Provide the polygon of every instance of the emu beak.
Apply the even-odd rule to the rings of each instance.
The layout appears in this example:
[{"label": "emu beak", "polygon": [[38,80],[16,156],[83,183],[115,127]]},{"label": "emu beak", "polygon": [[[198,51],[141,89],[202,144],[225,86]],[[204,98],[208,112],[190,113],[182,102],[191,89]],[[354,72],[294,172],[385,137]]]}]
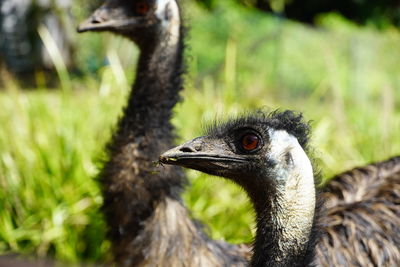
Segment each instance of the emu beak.
[{"label": "emu beak", "polygon": [[167,151],[160,156],[159,161],[164,164],[176,165],[200,171],[214,175],[218,175],[225,170],[229,169],[229,165],[233,162],[240,163],[247,162],[247,159],[235,155],[228,149],[227,145],[207,136],[203,136],[189,141],[184,144],[171,149]]},{"label": "emu beak", "polygon": [[80,33],[88,31],[97,31],[106,30],[110,28],[114,23],[114,21],[110,18],[109,13],[110,15],[109,9],[104,5],[94,11],[92,15],[78,26],[77,31]]},{"label": "emu beak", "polygon": [[96,19],[92,17],[90,17],[80,24],[77,29],[77,32],[80,33],[88,31],[93,31],[97,29],[95,28],[102,24],[98,23],[96,23]]},{"label": "emu beak", "polygon": [[[176,165],[191,168],[191,164],[189,163],[196,161],[197,158],[201,157],[201,153],[200,153],[203,149],[204,144],[202,140],[205,137],[201,137],[192,140],[184,144],[171,149],[162,154],[159,159],[160,162],[165,164]],[[190,164],[188,166],[185,162]]]},{"label": "emu beak", "polygon": [[[127,8],[127,5],[130,5],[129,2],[135,2],[135,0],[126,1],[124,0],[103,0],[103,4],[92,13],[92,15],[78,26],[77,30],[79,33],[89,31],[112,31],[117,32],[126,31],[127,29],[131,30],[135,28],[143,25],[146,21],[143,17],[134,15],[129,12],[129,8]],[[153,2],[154,0],[150,1]]]}]

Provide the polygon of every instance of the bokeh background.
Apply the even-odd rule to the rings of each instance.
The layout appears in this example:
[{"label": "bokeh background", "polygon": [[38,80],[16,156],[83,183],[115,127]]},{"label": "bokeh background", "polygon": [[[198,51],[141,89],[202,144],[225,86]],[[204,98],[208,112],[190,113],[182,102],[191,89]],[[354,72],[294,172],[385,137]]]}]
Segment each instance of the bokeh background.
[{"label": "bokeh background", "polygon": [[[354,5],[332,7],[337,1],[328,1],[321,7],[318,1],[247,1],[243,0],[199,1],[188,0],[184,3],[185,21],[190,27],[186,56],[188,65],[183,101],[176,107],[173,121],[179,135],[178,143],[201,134],[202,127],[200,123],[258,108],[272,110],[277,108],[299,110],[312,122],[313,134],[312,143],[325,180],[346,169],[400,153],[400,50],[399,9],[388,1],[343,1]],[[134,79],[138,49],[128,41],[110,34],[87,33],[77,36],[75,28],[101,1],[32,1],[34,8],[25,10],[25,17],[10,22],[4,12],[17,0],[3,0],[1,6],[0,113],[0,254],[16,253],[36,257],[48,257],[67,262],[100,262],[109,258],[109,244],[105,239],[105,224],[99,209],[103,201],[95,177],[101,165],[104,145],[109,138]],[[251,209],[244,192],[228,182],[188,170],[191,182],[183,197],[194,216],[206,224],[211,237],[237,243],[250,241],[254,227]],[[12,47],[14,40],[19,44],[26,42],[28,46]],[[13,33],[13,24],[21,25]]]}]

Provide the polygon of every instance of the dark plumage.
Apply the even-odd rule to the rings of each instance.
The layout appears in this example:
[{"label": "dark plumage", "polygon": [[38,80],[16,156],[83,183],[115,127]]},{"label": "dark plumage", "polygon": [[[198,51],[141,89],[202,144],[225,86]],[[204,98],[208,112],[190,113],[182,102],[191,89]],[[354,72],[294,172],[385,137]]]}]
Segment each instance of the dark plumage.
[{"label": "dark plumage", "polygon": [[213,136],[217,138],[223,138],[226,134],[228,130],[226,129],[232,130],[236,128],[247,127],[245,126],[264,125],[279,130],[284,130],[296,137],[299,143],[304,149],[308,151],[308,143],[310,136],[310,126],[306,123],[304,123],[302,114],[295,113],[288,110],[281,112],[277,110],[270,113],[266,113],[262,111],[251,112],[244,116],[241,116],[224,121],[216,122],[207,126],[205,131],[207,135]]},{"label": "dark plumage", "polygon": [[[249,115],[220,124],[216,124],[207,131],[207,135],[194,139],[164,153],[160,158],[161,163],[183,166],[230,179],[243,187],[248,194],[256,210],[257,231],[253,247],[254,253],[251,262],[252,266],[306,266],[315,264],[319,266],[396,266],[400,261],[400,166],[399,157],[395,157],[387,161],[352,170],[336,177],[320,195],[315,193],[314,177],[307,143],[309,132],[308,124],[303,122],[301,115],[289,111],[266,114],[258,113]],[[317,196],[327,203],[321,214],[317,208],[318,204]]]},{"label": "dark plumage", "polygon": [[187,183],[187,179],[180,168],[173,166],[161,166],[157,167],[153,165],[161,152],[172,146],[175,135],[170,121],[173,106],[179,101],[179,92],[182,88],[182,75],[185,69],[183,62],[184,36],[184,28],[181,24],[179,8],[175,0],[149,0],[145,1],[123,0],[108,0],[85,22],[80,25],[78,31],[110,31],[124,36],[135,42],[141,51],[135,81],[126,107],[110,142],[107,147],[108,159],[99,175],[104,199],[103,210],[108,226],[108,236],[112,243],[112,248],[116,264],[122,266],[243,266],[244,262],[241,256],[247,252],[240,247],[211,240],[203,233],[199,224],[192,220],[180,197],[181,192]]}]

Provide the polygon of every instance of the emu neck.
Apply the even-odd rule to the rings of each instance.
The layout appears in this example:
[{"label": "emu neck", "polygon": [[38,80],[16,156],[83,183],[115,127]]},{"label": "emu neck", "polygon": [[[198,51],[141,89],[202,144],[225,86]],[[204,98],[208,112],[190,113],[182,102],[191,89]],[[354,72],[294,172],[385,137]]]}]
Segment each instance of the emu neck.
[{"label": "emu neck", "polygon": [[285,184],[275,185],[273,189],[260,190],[252,196],[257,218],[257,229],[254,247],[254,255],[252,259],[252,266],[305,266],[310,265],[313,259],[312,250],[310,246],[313,242],[312,230],[313,226],[315,207],[315,190],[312,178],[305,181],[294,176],[293,179],[289,179]]},{"label": "emu neck", "polygon": [[[136,132],[143,130],[147,131],[151,130],[160,132],[160,127],[165,127],[169,130],[164,134],[171,135],[171,129],[170,120],[173,106],[180,100],[179,93],[182,88],[182,75],[184,71],[183,60],[183,43],[181,29],[178,25],[170,27],[169,32],[159,36],[156,33],[154,37],[148,37],[147,43],[141,43],[140,48],[141,52],[138,64],[136,78],[124,115],[130,119],[125,122],[130,127],[134,127]],[[163,128],[161,130],[167,130]]]},{"label": "emu neck", "polygon": [[[123,116],[118,123],[116,131],[108,147],[108,160],[100,174],[100,179],[102,183],[104,200],[103,209],[109,229],[108,235],[112,243],[115,260],[118,266],[136,265],[144,260],[143,251],[131,246],[135,239],[141,238],[145,222],[154,212],[156,206],[162,201],[168,198],[180,204],[180,192],[186,181],[182,171],[178,167],[168,166],[156,168],[153,164],[161,153],[173,145],[174,133],[170,121],[172,109],[179,99],[179,92],[182,88],[183,58],[182,52],[183,48],[182,31],[178,24],[170,28],[169,32],[153,38],[146,36],[146,43],[139,44],[141,51],[136,78]],[[153,226],[145,226],[149,229]]]}]

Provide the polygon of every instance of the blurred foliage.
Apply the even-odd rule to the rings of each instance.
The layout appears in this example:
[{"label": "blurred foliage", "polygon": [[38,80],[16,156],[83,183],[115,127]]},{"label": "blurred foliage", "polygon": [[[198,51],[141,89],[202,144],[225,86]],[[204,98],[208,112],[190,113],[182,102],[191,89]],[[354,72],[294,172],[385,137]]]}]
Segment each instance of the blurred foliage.
[{"label": "blurred foliage", "polygon": [[[327,0],[323,1],[315,0],[234,0],[237,2],[249,8],[255,8],[265,12],[269,12],[276,13],[290,19],[313,24],[318,16],[326,13],[335,12],[357,23],[366,24],[371,23],[381,27],[391,25],[400,26],[400,8],[398,0]],[[218,0],[196,0],[200,5],[212,10],[217,4]]]},{"label": "blurred foliage", "polygon": [[[200,8],[192,2],[186,2],[184,10],[191,26],[187,54],[189,69],[182,102],[176,107],[173,122],[180,137],[177,143],[197,136],[202,130],[199,121],[211,121],[218,117],[233,116],[249,109],[293,109],[301,111],[312,121],[314,146],[325,178],[346,169],[375,160],[381,160],[400,153],[400,68],[399,31],[391,26],[381,32],[372,27],[361,27],[335,14],[321,16],[315,21],[320,28],[312,28],[249,9],[232,1],[216,3],[212,12]],[[59,90],[49,90],[44,83],[35,90],[23,90],[19,84],[5,69],[0,72],[3,88],[0,92],[0,125],[0,253],[13,252],[51,257],[68,262],[99,262],[108,258],[109,245],[105,238],[105,224],[99,210],[102,200],[95,177],[100,167],[104,144],[108,139],[124,104],[134,75],[138,50],[128,41],[110,34],[87,33],[74,37],[77,41],[77,61],[81,69],[81,75],[74,75],[59,67],[58,76],[62,82]],[[223,238],[231,242],[247,242],[251,240],[253,228],[253,217],[249,203],[243,191],[228,182],[193,171],[187,171],[192,183],[187,189],[184,198],[194,216],[206,223],[213,238]],[[80,20],[86,16],[81,10],[82,3],[76,0],[73,12]]]},{"label": "blurred foliage", "polygon": [[[51,53],[51,47],[45,45],[55,45],[59,48],[57,53],[61,56],[64,65],[73,68],[73,43],[71,29],[73,29],[72,22],[72,17],[69,11],[73,0],[46,1],[36,0],[2,0],[0,3],[0,61],[11,71],[15,74],[19,74],[23,77],[29,76],[37,70],[53,70],[54,66]],[[42,28],[51,33],[46,43],[43,39],[38,28]]]}]

